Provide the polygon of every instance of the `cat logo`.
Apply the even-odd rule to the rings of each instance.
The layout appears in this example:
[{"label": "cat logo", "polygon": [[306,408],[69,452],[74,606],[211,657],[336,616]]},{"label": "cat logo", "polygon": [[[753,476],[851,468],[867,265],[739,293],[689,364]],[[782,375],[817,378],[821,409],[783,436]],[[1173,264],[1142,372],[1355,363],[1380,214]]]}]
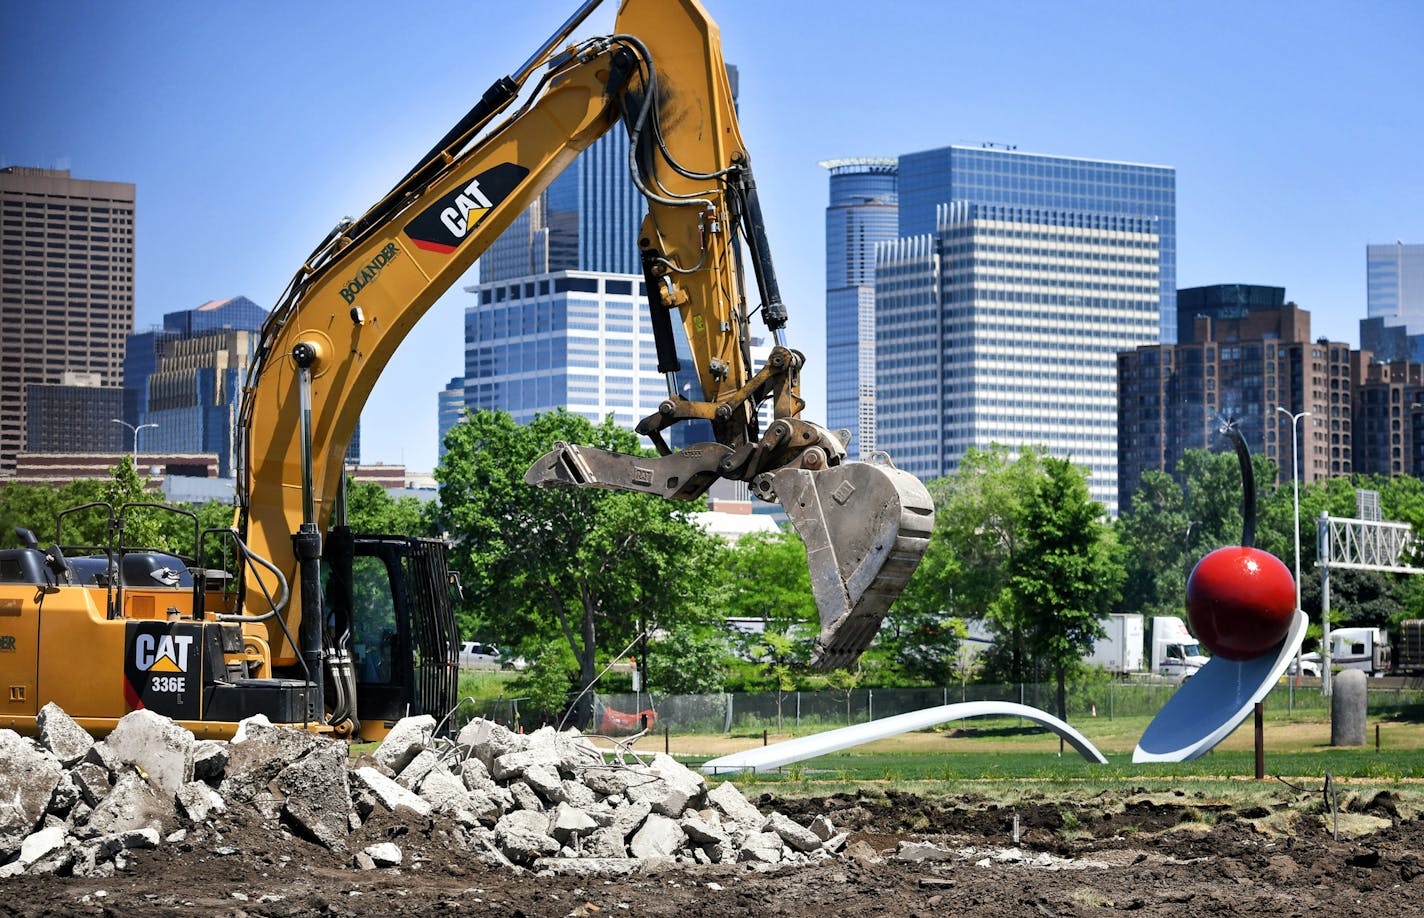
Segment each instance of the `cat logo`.
[{"label": "cat logo", "polygon": [[405,233],[418,249],[443,254],[452,254],[490,212],[515,190],[530,172],[526,167],[507,162],[498,164],[470,178],[425,207],[405,226]]},{"label": "cat logo", "polygon": [[189,651],[194,638],[190,635],[155,634],[147,633],[138,635],[134,643],[134,663],[138,670],[145,672],[187,673]]}]

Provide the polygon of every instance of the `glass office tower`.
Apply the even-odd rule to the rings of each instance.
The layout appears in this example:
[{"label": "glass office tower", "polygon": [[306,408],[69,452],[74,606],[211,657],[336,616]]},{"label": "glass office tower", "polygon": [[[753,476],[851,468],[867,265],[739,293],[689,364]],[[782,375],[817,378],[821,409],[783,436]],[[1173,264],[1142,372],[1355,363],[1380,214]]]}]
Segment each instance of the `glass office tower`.
[{"label": "glass office tower", "polygon": [[1159,238],[1159,299],[1160,343],[1176,342],[1175,168],[1030,153],[996,147],[949,146],[900,156],[898,170],[899,210],[899,238],[936,233],[936,208],[945,203],[963,201],[1143,218],[1151,221],[1151,232]]},{"label": "glass office tower", "polygon": [[852,458],[864,458],[875,449],[875,246],[897,238],[898,215],[895,158],[865,158],[825,160],[819,164],[830,171],[830,198],[826,213],[826,331],[827,425],[831,430],[847,429],[852,433],[847,452]]},{"label": "glass office tower", "polygon": [[877,248],[876,285],[877,445],[890,453],[897,466],[925,480],[950,475],[967,449],[1039,447],[1088,469],[1090,495],[1114,515],[1117,507],[1117,352],[1157,342],[1159,330],[1159,242],[1153,218],[1023,206],[959,202],[939,207],[934,235],[911,236]]},{"label": "glass office tower", "polygon": [[1387,362],[1405,360],[1424,362],[1424,244],[1397,243],[1367,246],[1367,318],[1360,322],[1361,349],[1371,351],[1374,359]]}]

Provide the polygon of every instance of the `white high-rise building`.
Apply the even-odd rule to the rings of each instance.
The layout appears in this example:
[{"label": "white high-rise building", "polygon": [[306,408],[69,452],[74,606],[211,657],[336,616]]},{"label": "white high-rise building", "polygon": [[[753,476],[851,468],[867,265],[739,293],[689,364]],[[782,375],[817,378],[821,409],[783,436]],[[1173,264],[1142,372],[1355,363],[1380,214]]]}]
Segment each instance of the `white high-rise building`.
[{"label": "white high-rise building", "polygon": [[1153,217],[1085,212],[1045,207],[959,202],[938,208],[936,233],[881,244],[876,253],[877,446],[891,453],[897,465],[926,480],[950,474],[969,448],[1038,446],[1088,469],[1090,494],[1114,515],[1117,504],[1116,353],[1159,342],[1160,242]]},{"label": "white high-rise building", "polygon": [[[669,393],[669,379],[659,371],[642,276],[583,271],[561,271],[465,287],[477,301],[466,309],[464,405],[470,409],[504,410],[522,423],[561,407],[597,423],[611,414],[618,425],[629,428],[656,410]],[[696,397],[696,377],[681,323],[674,318],[674,331],[683,365],[671,383],[686,397]],[[684,422],[670,430],[670,442],[699,442],[713,439],[707,422]],[[754,366],[761,367],[771,349],[754,338],[752,352]],[[764,406],[763,426],[769,421],[770,404]]]}]

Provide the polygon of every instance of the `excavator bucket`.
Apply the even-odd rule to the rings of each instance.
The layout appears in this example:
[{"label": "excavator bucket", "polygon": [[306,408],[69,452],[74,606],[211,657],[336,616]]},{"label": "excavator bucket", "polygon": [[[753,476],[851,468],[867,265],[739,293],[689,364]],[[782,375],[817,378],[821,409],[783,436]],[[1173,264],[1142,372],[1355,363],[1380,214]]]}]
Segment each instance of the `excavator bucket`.
[{"label": "excavator bucket", "polygon": [[770,473],[758,482],[763,491],[768,484],[806,546],[811,583],[822,626],[815,643],[811,665],[822,670],[851,665],[872,642],[887,611],[905,587],[928,546],[934,522],[933,504],[926,487],[913,476],[894,467],[887,461],[845,463],[817,471],[788,467]]},{"label": "excavator bucket", "polygon": [[[756,476],[752,485],[761,497],[781,504],[806,546],[810,579],[822,623],[810,665],[831,670],[854,663],[875,637],[885,613],[902,592],[926,550],[934,524],[933,504],[927,489],[914,476],[893,467],[887,457],[868,462],[852,462],[813,470],[789,466]],[[716,469],[733,451],[713,442],[663,457],[634,456],[560,442],[530,467],[524,481],[535,487],[602,487],[686,499],[703,493],[716,475]]]}]

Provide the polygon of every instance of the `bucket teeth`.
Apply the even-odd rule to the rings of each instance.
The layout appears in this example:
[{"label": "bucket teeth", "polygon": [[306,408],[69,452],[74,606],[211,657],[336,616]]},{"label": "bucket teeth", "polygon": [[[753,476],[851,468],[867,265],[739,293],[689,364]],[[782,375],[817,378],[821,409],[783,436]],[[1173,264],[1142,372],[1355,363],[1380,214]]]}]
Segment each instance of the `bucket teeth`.
[{"label": "bucket teeth", "polygon": [[822,670],[852,665],[873,640],[888,609],[901,594],[927,548],[934,521],[933,504],[926,487],[913,476],[886,463],[854,462],[814,471],[789,467],[770,473],[774,493],[806,545],[812,588],[821,619],[821,630],[815,642],[811,665]]}]

